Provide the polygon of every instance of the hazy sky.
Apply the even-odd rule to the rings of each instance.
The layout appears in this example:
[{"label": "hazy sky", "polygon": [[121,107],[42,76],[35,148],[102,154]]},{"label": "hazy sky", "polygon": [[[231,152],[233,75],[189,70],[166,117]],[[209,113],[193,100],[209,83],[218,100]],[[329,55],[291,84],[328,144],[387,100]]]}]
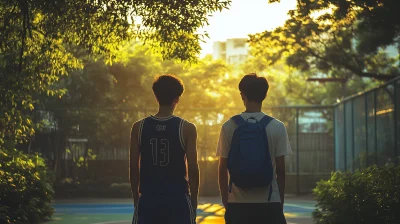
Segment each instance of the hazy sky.
[{"label": "hazy sky", "polygon": [[212,53],[212,46],[214,41],[223,41],[229,38],[245,37],[249,34],[261,32],[266,30],[270,30],[283,24],[288,17],[287,14],[288,10],[296,8],[296,0],[281,0],[281,3],[268,4],[268,0],[232,0],[232,2],[229,10],[224,10],[221,12],[214,13],[209,19],[210,25],[204,28],[211,38],[206,40],[206,43],[202,43],[202,49],[201,56]]}]

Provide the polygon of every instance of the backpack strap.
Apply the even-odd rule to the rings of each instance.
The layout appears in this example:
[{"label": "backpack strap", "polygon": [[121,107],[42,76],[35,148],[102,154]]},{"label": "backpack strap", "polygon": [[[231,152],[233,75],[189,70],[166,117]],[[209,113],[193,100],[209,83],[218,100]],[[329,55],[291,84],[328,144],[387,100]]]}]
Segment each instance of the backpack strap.
[{"label": "backpack strap", "polygon": [[[238,126],[245,124],[246,122],[243,117],[239,114],[240,115],[236,115],[231,118],[236,124]],[[228,187],[229,185],[228,191],[229,189],[229,193],[231,193],[233,181],[230,177],[229,179],[229,183]]]},{"label": "backpack strap", "polygon": [[[258,122],[261,123],[264,127],[265,129],[267,126],[274,118],[271,117],[267,115],[266,115]],[[268,201],[272,200],[271,199],[272,193],[273,188],[272,190],[272,183],[271,183],[269,188],[269,192]]]},{"label": "backpack strap", "polygon": [[238,126],[242,125],[242,124],[246,123],[246,122],[241,115],[236,115],[231,118],[236,124]]},{"label": "backpack strap", "polygon": [[267,126],[274,118],[271,117],[267,115],[266,115],[258,122],[261,123],[264,127],[268,127]]}]

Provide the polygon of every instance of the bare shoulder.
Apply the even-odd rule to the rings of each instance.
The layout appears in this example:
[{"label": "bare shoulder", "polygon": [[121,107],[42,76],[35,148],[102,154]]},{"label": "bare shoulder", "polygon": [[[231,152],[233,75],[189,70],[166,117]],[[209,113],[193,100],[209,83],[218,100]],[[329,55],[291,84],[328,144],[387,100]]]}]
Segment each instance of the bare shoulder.
[{"label": "bare shoulder", "polygon": [[188,133],[193,134],[197,132],[197,128],[195,124],[186,120],[184,120],[183,127],[184,132]]},{"label": "bare shoulder", "polygon": [[143,120],[139,120],[133,123],[131,132],[135,133],[136,131],[137,133],[140,127],[141,123]]}]

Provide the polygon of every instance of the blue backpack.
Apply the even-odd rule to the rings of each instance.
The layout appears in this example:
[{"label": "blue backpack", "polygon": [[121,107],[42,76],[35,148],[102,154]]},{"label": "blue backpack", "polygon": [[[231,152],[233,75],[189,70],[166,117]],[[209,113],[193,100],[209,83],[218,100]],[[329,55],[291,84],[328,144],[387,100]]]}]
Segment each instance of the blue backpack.
[{"label": "blue backpack", "polygon": [[[273,169],[270,152],[269,153],[268,139],[266,133],[266,127],[273,119],[272,117],[265,115],[259,122],[254,118],[250,118],[245,121],[241,115],[237,115],[231,118],[238,125],[233,134],[230,151],[228,157],[228,162],[227,167],[230,175],[229,188],[229,192],[231,192],[232,184],[233,182],[238,188],[266,187],[270,185],[269,197],[268,200],[270,200],[272,191]],[[249,119],[255,119],[255,123],[248,122]]]}]

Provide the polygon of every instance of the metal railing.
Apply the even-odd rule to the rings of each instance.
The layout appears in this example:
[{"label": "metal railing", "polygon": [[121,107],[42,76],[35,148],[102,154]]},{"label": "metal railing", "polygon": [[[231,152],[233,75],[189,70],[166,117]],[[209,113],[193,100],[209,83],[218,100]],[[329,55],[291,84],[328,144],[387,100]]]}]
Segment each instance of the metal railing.
[{"label": "metal railing", "polygon": [[[353,171],[373,164],[384,165],[392,162],[396,157],[400,156],[400,77],[381,86],[346,98],[338,103],[331,106],[287,106],[263,108],[264,112],[282,121],[286,126],[292,148],[293,155],[286,157],[287,176],[287,192],[298,193],[310,192],[318,180],[329,178],[332,171]],[[156,112],[155,108],[55,108],[43,110],[37,110],[36,120],[46,119],[45,126],[37,133],[36,137],[29,145],[29,152],[37,151],[50,160],[60,159],[66,161],[87,156],[89,148],[96,161],[92,166],[101,166],[101,169],[91,168],[91,177],[102,176],[105,167],[109,177],[115,175],[128,181],[128,177],[126,173],[131,124],[135,121]],[[230,117],[241,112],[244,108],[185,108],[177,110],[176,114],[195,123],[198,129],[198,152],[201,171],[203,189],[209,189],[209,194],[218,194],[216,170],[217,166],[216,147],[222,123]],[[69,139],[75,139],[72,143]]]},{"label": "metal railing", "polygon": [[387,83],[378,87],[346,98],[340,102],[334,105],[335,143],[335,169],[341,171],[352,171],[376,164],[380,166],[394,162],[400,154],[400,76]]},{"label": "metal railing", "polygon": [[[49,128],[43,128],[48,132],[36,133],[43,138],[34,140],[31,145],[32,151],[38,151],[51,160],[58,158],[64,161],[74,159],[78,162],[80,157],[87,157],[89,148],[97,161],[104,161],[88,164],[105,164],[109,161],[127,161],[131,126],[134,121],[156,112],[156,108],[133,108],[129,109],[99,108],[94,109],[82,108],[54,108],[39,112],[37,120],[44,117],[49,121],[45,122]],[[294,154],[286,157],[288,191],[293,193],[310,192],[317,180],[329,178],[330,174],[334,169],[333,106],[285,106],[277,107],[262,108],[264,112],[283,122],[286,126],[293,153]],[[202,184],[212,186],[217,184],[216,174],[217,165],[216,148],[222,123],[234,115],[241,112],[244,108],[187,108],[175,111],[177,115],[195,123],[198,130],[198,154],[204,179]],[[108,169],[117,169],[109,172],[117,175],[126,173],[118,169],[123,169],[114,165]],[[102,169],[98,169],[89,169],[94,172]],[[64,169],[62,165],[59,170]],[[93,176],[102,175],[98,173]]]}]

